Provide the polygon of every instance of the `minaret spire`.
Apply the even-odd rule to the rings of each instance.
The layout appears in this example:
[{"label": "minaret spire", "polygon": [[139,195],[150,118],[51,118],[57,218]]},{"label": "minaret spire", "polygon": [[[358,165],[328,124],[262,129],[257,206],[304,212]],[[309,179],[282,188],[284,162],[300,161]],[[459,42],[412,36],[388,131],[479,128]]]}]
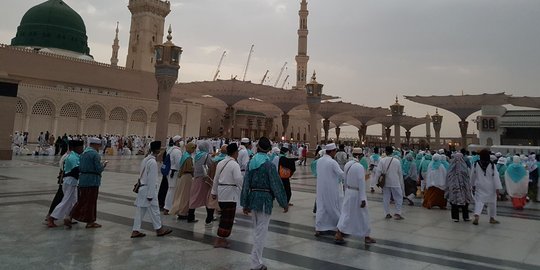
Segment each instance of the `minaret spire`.
[{"label": "minaret spire", "polygon": [[112,47],[112,56],[110,60],[111,60],[111,66],[117,67],[118,63],[119,41],[118,37],[119,31],[119,22],[117,22],[115,39],[114,40]]},{"label": "minaret spire", "polygon": [[298,53],[296,57],[297,67],[297,78],[296,89],[304,89],[306,83],[307,73],[307,65],[309,60],[309,56],[307,54],[307,38],[308,34],[307,19],[309,12],[307,8],[307,0],[301,0],[301,7],[299,11],[299,19],[298,42]]}]

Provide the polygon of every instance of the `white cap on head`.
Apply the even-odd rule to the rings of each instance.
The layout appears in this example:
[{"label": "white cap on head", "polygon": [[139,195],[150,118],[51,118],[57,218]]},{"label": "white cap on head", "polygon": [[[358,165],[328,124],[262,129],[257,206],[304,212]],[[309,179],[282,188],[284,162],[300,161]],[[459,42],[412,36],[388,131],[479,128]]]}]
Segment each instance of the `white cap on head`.
[{"label": "white cap on head", "polygon": [[440,153],[438,154],[444,154],[445,152],[445,150],[444,149],[440,149],[438,152]]},{"label": "white cap on head", "polygon": [[318,154],[320,155],[318,156],[322,156],[325,155],[325,150],[320,150]]},{"label": "white cap on head", "polygon": [[501,157],[502,155],[502,153],[500,152],[498,152],[494,155],[497,157]]},{"label": "white cap on head", "polygon": [[505,164],[507,163],[507,159],[505,157],[501,157],[499,158],[497,163],[500,164],[504,165]]},{"label": "white cap on head", "polygon": [[352,153],[353,154],[361,154],[363,153],[363,149],[361,148],[353,148]]},{"label": "white cap on head", "polygon": [[243,143],[249,143],[250,140],[247,138],[242,138],[240,142]]},{"label": "white cap on head", "polygon": [[92,137],[88,139],[89,144],[101,144],[102,142],[99,138],[95,137]]},{"label": "white cap on head", "polygon": [[329,143],[331,144],[327,144],[325,147],[325,150],[328,151],[335,150],[336,148],[336,147],[335,143]]},{"label": "white cap on head", "polygon": [[173,142],[177,142],[177,141],[181,140],[181,136],[177,135],[172,138]]},{"label": "white cap on head", "polygon": [[497,161],[497,157],[494,155],[490,155],[490,159],[492,162]]},{"label": "white cap on head", "polygon": [[272,149],[272,153],[279,154],[280,153],[280,149],[277,147],[273,147]]}]

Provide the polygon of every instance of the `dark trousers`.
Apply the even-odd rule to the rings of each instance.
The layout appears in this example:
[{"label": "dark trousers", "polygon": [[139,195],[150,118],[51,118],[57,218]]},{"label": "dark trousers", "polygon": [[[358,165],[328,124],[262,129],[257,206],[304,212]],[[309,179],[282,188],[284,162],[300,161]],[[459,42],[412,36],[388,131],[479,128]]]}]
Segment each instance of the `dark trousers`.
[{"label": "dark trousers", "polygon": [[57,205],[62,201],[64,194],[63,195],[63,190],[62,185],[59,185],[59,187],[52,202],[51,203],[50,208],[48,214],[49,215],[53,212]]},{"label": "dark trousers", "polygon": [[287,198],[287,202],[290,202],[292,195],[291,187],[289,179],[282,179],[282,180],[286,194]]},{"label": "dark trousers", "polygon": [[464,205],[461,205],[451,204],[451,215],[452,219],[457,220],[459,220],[459,212],[461,208],[463,219],[465,220],[469,220],[469,217],[468,204]]},{"label": "dark trousers", "polygon": [[[207,218],[206,216],[205,222],[208,223],[212,222],[214,218],[214,213],[215,209],[212,209],[206,208],[207,214]],[[191,222],[195,221],[195,209],[189,209],[188,212],[187,222]]]},{"label": "dark trousers", "polygon": [[164,175],[163,177],[162,175],[162,180],[160,186],[158,194],[158,200],[160,209],[163,209],[168,189],[168,179],[166,175]]}]

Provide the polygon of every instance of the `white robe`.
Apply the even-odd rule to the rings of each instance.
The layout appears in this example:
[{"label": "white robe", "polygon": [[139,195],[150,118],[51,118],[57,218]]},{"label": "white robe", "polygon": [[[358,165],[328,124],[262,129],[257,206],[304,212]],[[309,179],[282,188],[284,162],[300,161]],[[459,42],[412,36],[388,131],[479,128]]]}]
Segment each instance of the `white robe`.
[{"label": "white robe", "polygon": [[317,207],[315,227],[316,231],[323,231],[336,230],[341,212],[341,195],[343,191],[340,187],[339,179],[343,179],[344,174],[337,162],[327,155],[326,155],[317,160],[317,172],[316,201]]},{"label": "white robe", "polygon": [[505,179],[506,189],[510,197],[518,198],[522,198],[526,196],[527,196],[528,191],[529,177],[529,172],[527,171],[526,175],[521,179],[517,183],[513,181],[512,180],[507,170],[505,174]]},{"label": "white robe", "polygon": [[[152,205],[158,206],[158,179],[159,175],[158,170],[156,159],[153,155],[149,155],[141,161],[141,166],[140,168],[141,172],[141,176],[140,181],[142,186],[139,189],[135,202],[135,206],[140,207],[148,207]],[[148,201],[149,197],[153,200]]]},{"label": "white robe", "polygon": [[500,178],[495,166],[490,164],[487,168],[485,173],[481,168],[479,164],[475,164],[471,170],[471,183],[474,188],[475,186],[475,194],[474,196],[475,202],[490,203],[496,203],[497,199],[496,190],[498,189],[502,189]]},{"label": "white robe", "polygon": [[441,164],[438,169],[434,169],[430,163],[428,170],[426,174],[426,189],[428,189],[433,186],[438,188],[444,191],[446,188],[446,178],[447,172],[445,167]]},{"label": "white robe", "polygon": [[[358,161],[354,160],[347,163],[344,168],[346,173],[345,178],[345,183],[348,188],[345,191],[345,195],[340,218],[337,227],[342,233],[348,234],[359,237],[364,237],[369,236],[371,232],[369,215],[367,205],[365,170],[361,164]],[[363,209],[361,206],[362,201],[366,201],[366,205]]]}]

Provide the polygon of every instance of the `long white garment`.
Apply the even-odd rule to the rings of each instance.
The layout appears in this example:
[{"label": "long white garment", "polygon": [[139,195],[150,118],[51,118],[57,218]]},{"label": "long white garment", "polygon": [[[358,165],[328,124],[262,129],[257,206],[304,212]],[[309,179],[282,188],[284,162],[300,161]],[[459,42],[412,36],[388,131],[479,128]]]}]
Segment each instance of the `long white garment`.
[{"label": "long white garment", "polygon": [[[346,173],[345,178],[345,183],[346,187],[344,200],[340,218],[337,227],[342,233],[353,235],[359,237],[364,237],[369,236],[371,230],[368,210],[367,205],[365,171],[362,165],[355,160],[348,162],[344,167]],[[362,201],[366,201],[365,208],[360,208]]]},{"label": "long white garment", "polygon": [[506,190],[508,193],[510,197],[518,198],[522,198],[526,196],[528,191],[529,177],[529,172],[527,171],[526,175],[516,183],[516,182],[512,181],[512,180],[507,170],[505,173],[505,184]]},{"label": "long white garment", "polygon": [[75,181],[75,185],[71,185],[64,183],[62,186],[62,188],[64,195],[61,202],[58,204],[50,216],[57,220],[62,219],[69,215],[73,207],[77,202],[78,198],[77,189],[76,179],[72,177],[65,177],[64,180],[67,178],[73,178]]},{"label": "long white garment", "polygon": [[475,203],[481,202],[486,203],[496,203],[497,199],[496,190],[498,189],[502,189],[500,178],[495,166],[490,164],[487,168],[485,173],[482,169],[479,164],[475,163],[472,168],[471,181],[472,186],[475,187],[475,196],[474,194]]},{"label": "long white garment", "polygon": [[385,157],[380,160],[377,166],[374,170],[374,175],[375,182],[383,172],[386,174],[385,187],[400,188],[404,189],[403,176],[401,163],[398,158],[392,157]]},{"label": "long white garment", "polygon": [[434,169],[430,163],[428,170],[426,174],[427,179],[426,180],[426,189],[428,189],[433,186],[438,188],[444,191],[446,188],[446,176],[447,172],[445,167],[441,164],[437,169]]},{"label": "long white garment", "polygon": [[169,210],[172,208],[174,197],[176,190],[177,181],[179,176],[179,172],[180,161],[182,154],[181,149],[177,146],[173,146],[168,153],[170,157],[171,163],[171,170],[175,170],[173,177],[169,174],[167,177],[168,184],[168,188],[164,204],[164,209]]},{"label": "long white garment", "polygon": [[398,187],[389,187],[385,186],[383,189],[383,206],[385,213],[385,215],[390,214],[390,204],[391,198],[393,195],[396,210],[396,214],[402,215],[402,209],[403,199],[402,201],[403,196],[403,192],[402,188]]},{"label": "long white garment", "polygon": [[[149,154],[141,163],[141,176],[140,181],[141,185],[135,201],[135,206],[137,206],[136,213],[135,213],[133,229],[135,231],[140,231],[142,220],[149,209],[150,217],[155,230],[160,229],[161,227],[161,222],[159,214],[158,197],[158,176],[159,178],[158,168],[155,156]],[[151,201],[147,200],[151,198]]]},{"label": "long white garment", "polygon": [[328,155],[325,155],[317,161],[317,171],[316,202],[317,208],[315,226],[316,231],[323,231],[336,230],[341,213],[341,198],[340,193],[341,193],[339,180],[343,179],[344,173],[339,166],[337,162]]},{"label": "long white garment", "polygon": [[211,194],[213,195],[217,195],[219,202],[238,202],[240,197],[241,191],[243,184],[243,179],[240,168],[239,164],[231,157],[227,156],[226,158],[218,163],[216,169],[216,174],[214,178]]},{"label": "long white garment", "polygon": [[262,267],[263,263],[263,252],[264,248],[270,220],[270,215],[264,213],[264,211],[252,211],[253,235],[253,245],[251,255],[250,257],[251,261],[251,269],[258,269]]},{"label": "long white garment", "polygon": [[242,175],[245,175],[249,161],[249,154],[245,146],[244,147],[243,145],[239,147],[240,151],[239,149],[238,159],[237,160],[239,164],[241,169]]}]

